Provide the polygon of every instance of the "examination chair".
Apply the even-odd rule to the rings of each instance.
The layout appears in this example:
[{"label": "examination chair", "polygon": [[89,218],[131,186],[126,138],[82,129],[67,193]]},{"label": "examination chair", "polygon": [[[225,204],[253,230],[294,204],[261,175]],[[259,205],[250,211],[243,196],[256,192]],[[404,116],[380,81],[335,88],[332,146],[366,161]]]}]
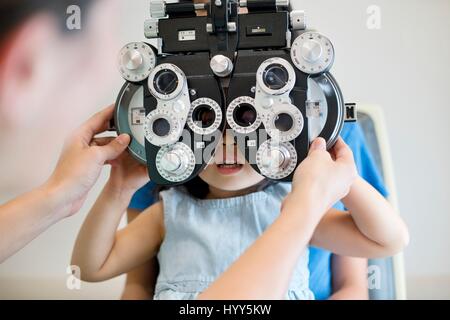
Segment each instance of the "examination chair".
[{"label": "examination chair", "polygon": [[[398,206],[396,189],[388,137],[384,115],[381,108],[375,105],[358,104],[358,121],[364,133],[369,148],[384,180],[387,189],[389,193],[388,200],[398,212]],[[404,265],[403,254],[400,253],[392,257],[381,259],[375,259],[369,260],[369,296],[371,300],[402,300],[406,299],[406,291]]]}]

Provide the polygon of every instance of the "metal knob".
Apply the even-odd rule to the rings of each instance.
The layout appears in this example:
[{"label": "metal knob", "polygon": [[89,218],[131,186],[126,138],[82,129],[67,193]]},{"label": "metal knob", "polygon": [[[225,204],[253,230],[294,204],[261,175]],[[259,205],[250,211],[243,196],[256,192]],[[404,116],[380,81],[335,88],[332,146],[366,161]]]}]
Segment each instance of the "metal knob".
[{"label": "metal knob", "polygon": [[234,67],[232,62],[231,59],[223,55],[217,55],[212,58],[210,62],[210,66],[212,70],[217,76],[221,77],[225,77],[229,76],[232,72]]},{"label": "metal knob", "polygon": [[275,3],[276,1],[276,6],[281,7],[288,7],[290,3],[290,0],[276,0]]},{"label": "metal knob", "polygon": [[162,18],[166,16],[166,8],[165,1],[163,0],[151,0],[150,3],[150,13],[152,18]]},{"label": "metal knob", "polygon": [[307,61],[311,63],[317,62],[321,57],[323,49],[320,43],[314,40],[309,40],[304,43],[302,47],[302,57]]},{"label": "metal knob", "polygon": [[291,55],[292,61],[296,67],[301,71],[308,74],[319,74],[329,71],[333,64],[335,55],[333,46],[330,40],[320,33],[313,31],[309,31],[299,35],[292,44]]},{"label": "metal knob", "polygon": [[130,50],[124,54],[122,58],[122,65],[126,67],[129,70],[137,70],[143,63],[143,57],[142,55],[139,51],[135,50]]},{"label": "metal knob", "polygon": [[182,164],[182,159],[176,150],[172,150],[166,153],[165,153],[161,159],[161,167],[168,172],[172,173],[176,173],[177,172],[183,167]]},{"label": "metal knob", "polygon": [[256,164],[261,174],[271,179],[279,180],[287,177],[295,170],[297,163],[297,153],[295,147],[289,142],[280,142],[274,139],[269,139],[262,143],[256,154]]},{"label": "metal knob", "polygon": [[283,168],[286,160],[286,156],[282,150],[277,148],[273,148],[273,149],[267,151],[265,159],[263,161],[263,166],[267,169],[273,171],[277,171]]},{"label": "metal knob", "polygon": [[134,82],[138,82],[142,81],[149,76],[151,70],[155,67],[156,63],[156,56],[151,46],[145,43],[141,42],[134,42],[126,44],[120,51],[118,58],[118,63],[119,71],[124,79],[128,81]]},{"label": "metal knob", "polygon": [[292,10],[290,14],[290,19],[292,28],[294,31],[305,30],[307,27],[306,19],[306,15],[305,11],[301,10]]},{"label": "metal knob", "polygon": [[190,147],[182,142],[177,142],[174,144],[162,146],[157,153],[155,162],[157,171],[161,177],[169,182],[174,182],[176,183],[184,181],[192,175],[196,167],[195,157],[194,153]]}]

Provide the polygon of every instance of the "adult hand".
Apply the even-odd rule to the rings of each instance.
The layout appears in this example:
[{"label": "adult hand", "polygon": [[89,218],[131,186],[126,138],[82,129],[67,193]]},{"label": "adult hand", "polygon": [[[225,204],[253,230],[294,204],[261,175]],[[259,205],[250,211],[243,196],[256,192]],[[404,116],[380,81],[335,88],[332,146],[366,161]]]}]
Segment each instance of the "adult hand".
[{"label": "adult hand", "polygon": [[335,203],[345,197],[348,193],[357,176],[357,171],[352,152],[340,137],[329,153],[326,149],[326,141],[322,138],[318,138],[311,145],[308,156],[297,168],[293,178],[291,195],[306,196],[319,207],[319,211],[323,214]]},{"label": "adult hand", "polygon": [[116,159],[108,162],[111,166],[111,172],[108,184],[117,194],[132,195],[139,189],[149,182],[149,177],[147,167],[134,159],[128,152],[124,152]]},{"label": "adult hand", "polygon": [[112,106],[95,115],[72,134],[65,144],[62,154],[54,172],[45,184],[0,206],[0,263],[18,251],[56,222],[78,211],[83,204],[89,191],[97,180],[104,164],[117,158],[123,153],[130,141],[130,137],[126,134],[113,139],[93,138],[96,134],[107,130],[109,121],[113,113]]},{"label": "adult hand", "polygon": [[81,207],[85,201],[88,193],[98,179],[104,164],[117,158],[124,152],[130,142],[130,136],[125,134],[113,139],[109,138],[94,138],[94,136],[107,130],[109,122],[113,115],[114,106],[110,106],[102,111],[98,112],[74,132],[67,140],[57,165],[53,173],[45,185],[55,197],[57,204],[60,208],[59,213],[63,216],[69,216],[77,212]]}]

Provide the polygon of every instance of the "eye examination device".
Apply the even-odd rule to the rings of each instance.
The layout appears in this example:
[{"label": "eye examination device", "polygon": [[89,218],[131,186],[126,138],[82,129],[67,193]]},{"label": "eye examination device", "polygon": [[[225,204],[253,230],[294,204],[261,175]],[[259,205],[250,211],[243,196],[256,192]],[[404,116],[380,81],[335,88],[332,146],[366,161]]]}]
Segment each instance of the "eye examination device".
[{"label": "eye examination device", "polygon": [[147,165],[150,179],[160,185],[175,185],[184,183],[197,176],[211,160],[225,130],[232,132],[237,147],[256,171],[269,179],[279,181],[291,181],[296,168],[307,156],[310,144],[316,137],[324,137],[328,148],[333,147],[341,131],[344,121],[356,121],[355,104],[345,104],[341,90],[330,71],[335,60],[335,50],[329,38],[318,32],[307,28],[304,10],[291,10],[289,0],[213,0],[204,4],[196,4],[191,1],[175,1],[152,0],[150,4],[150,17],[144,24],[145,41],[128,43],[121,50],[118,57],[118,69],[125,82],[117,98],[113,128],[119,133],[128,133],[133,138],[128,150],[140,162]]}]

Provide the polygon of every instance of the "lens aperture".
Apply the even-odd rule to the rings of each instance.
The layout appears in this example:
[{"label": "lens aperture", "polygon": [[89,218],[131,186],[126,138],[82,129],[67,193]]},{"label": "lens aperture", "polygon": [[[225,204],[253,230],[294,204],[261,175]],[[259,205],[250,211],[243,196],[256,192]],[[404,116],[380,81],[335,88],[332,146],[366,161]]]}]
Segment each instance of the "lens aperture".
[{"label": "lens aperture", "polygon": [[255,109],[252,105],[245,103],[239,105],[235,108],[233,116],[236,123],[237,124],[242,127],[248,127],[250,126],[256,121],[257,117],[257,113]]},{"label": "lens aperture", "polygon": [[170,132],[170,124],[167,119],[161,118],[157,118],[153,123],[152,127],[153,131],[156,135],[160,137],[164,137],[168,135]]},{"label": "lens aperture", "polygon": [[171,70],[167,69],[163,69],[156,74],[153,81],[154,87],[157,92],[161,94],[168,95],[172,93],[177,89],[178,85],[178,78],[175,72]]},{"label": "lens aperture", "polygon": [[279,113],[274,120],[274,124],[276,128],[282,132],[286,132],[290,130],[293,126],[293,119],[290,114],[284,113]]},{"label": "lens aperture", "polygon": [[198,125],[203,128],[208,128],[213,125],[216,119],[216,114],[214,110],[211,106],[207,105],[198,105],[200,106],[196,107],[192,114],[193,121]]},{"label": "lens aperture", "polygon": [[289,74],[285,67],[280,64],[272,64],[266,68],[263,74],[263,79],[264,83],[269,89],[274,90],[279,90],[285,87],[288,82],[289,78]]}]

